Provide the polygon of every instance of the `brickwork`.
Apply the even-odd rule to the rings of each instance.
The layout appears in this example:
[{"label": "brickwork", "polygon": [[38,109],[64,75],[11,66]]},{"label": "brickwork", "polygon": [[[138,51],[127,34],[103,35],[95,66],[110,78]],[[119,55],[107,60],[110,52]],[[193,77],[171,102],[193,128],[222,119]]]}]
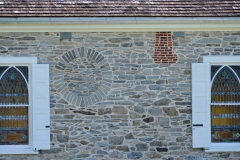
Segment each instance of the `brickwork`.
[{"label": "brickwork", "polygon": [[156,32],[155,49],[153,58],[155,63],[160,64],[169,64],[176,63],[178,58],[176,54],[173,53],[172,48],[172,36],[171,32]]}]

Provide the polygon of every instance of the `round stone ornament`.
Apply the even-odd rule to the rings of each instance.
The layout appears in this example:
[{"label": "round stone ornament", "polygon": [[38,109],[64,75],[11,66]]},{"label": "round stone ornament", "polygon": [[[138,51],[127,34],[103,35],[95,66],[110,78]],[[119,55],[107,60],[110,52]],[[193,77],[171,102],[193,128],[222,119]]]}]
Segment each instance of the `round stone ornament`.
[{"label": "round stone ornament", "polygon": [[60,57],[59,62],[55,66],[56,71],[54,73],[54,85],[58,93],[62,94],[63,98],[74,105],[80,106],[82,107],[86,107],[101,101],[106,97],[111,88],[112,80],[112,71],[110,66],[106,60],[105,60],[104,56],[92,49],[84,47],[79,47],[81,48],[74,49],[64,54]]}]

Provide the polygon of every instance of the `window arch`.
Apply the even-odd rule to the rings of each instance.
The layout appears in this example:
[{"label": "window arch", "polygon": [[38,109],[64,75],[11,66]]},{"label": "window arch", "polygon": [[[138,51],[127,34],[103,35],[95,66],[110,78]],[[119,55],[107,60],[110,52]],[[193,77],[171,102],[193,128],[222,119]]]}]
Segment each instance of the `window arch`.
[{"label": "window arch", "polygon": [[[212,79],[211,88],[211,102],[214,103],[233,102],[231,103],[238,102],[239,102],[239,97],[238,97],[240,89],[240,81],[237,73],[229,66],[221,66],[223,67],[216,66],[212,66],[211,68],[212,72],[211,74]],[[215,71],[217,67],[218,69],[219,70]]]}]

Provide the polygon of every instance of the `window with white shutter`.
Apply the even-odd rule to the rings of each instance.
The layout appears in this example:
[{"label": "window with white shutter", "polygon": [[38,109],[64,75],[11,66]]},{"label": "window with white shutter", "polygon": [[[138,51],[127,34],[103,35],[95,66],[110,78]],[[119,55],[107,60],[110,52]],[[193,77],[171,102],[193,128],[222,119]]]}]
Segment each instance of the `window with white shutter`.
[{"label": "window with white shutter", "polygon": [[0,154],[38,154],[38,150],[46,150],[50,149],[50,119],[49,96],[49,68],[48,64],[37,64],[37,57],[1,57],[0,60]]},{"label": "window with white shutter", "polygon": [[196,63],[192,64],[192,134],[193,148],[204,148],[206,152],[213,152],[240,151],[240,63],[240,57],[203,57],[203,63]]}]

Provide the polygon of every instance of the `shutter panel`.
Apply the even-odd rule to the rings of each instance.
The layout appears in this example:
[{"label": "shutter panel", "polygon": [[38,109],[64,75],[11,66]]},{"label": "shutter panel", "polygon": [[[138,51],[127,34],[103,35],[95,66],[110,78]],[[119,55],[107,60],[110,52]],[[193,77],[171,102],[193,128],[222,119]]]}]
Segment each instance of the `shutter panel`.
[{"label": "shutter panel", "polygon": [[206,148],[206,149],[210,147],[211,139],[211,129],[210,100],[210,89],[211,91],[210,84],[210,64],[208,63],[193,63],[192,66],[192,123],[193,125],[192,130],[192,134],[193,148]]},{"label": "shutter panel", "polygon": [[33,149],[36,150],[43,150],[50,149],[50,113],[49,82],[49,65],[47,64],[33,64],[32,67],[32,82],[33,104]]}]

